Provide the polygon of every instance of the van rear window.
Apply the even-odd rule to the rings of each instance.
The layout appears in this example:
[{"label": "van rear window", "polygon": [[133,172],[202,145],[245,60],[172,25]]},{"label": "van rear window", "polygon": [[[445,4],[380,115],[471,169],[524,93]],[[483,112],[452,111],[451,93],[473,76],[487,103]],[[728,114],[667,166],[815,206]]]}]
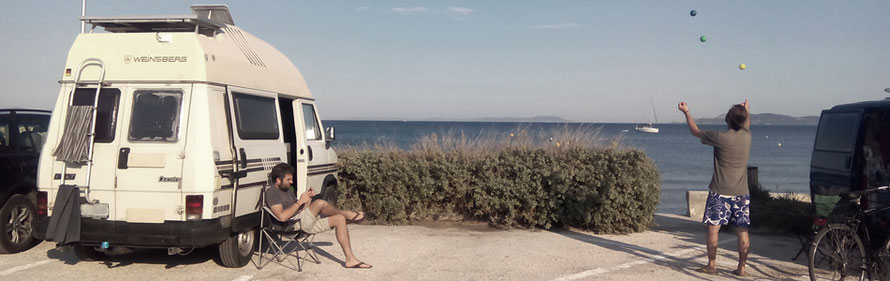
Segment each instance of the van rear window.
[{"label": "van rear window", "polygon": [[237,93],[233,93],[238,133],[241,139],[279,139],[279,128],[275,103],[275,99]]},{"label": "van rear window", "polygon": [[853,151],[859,125],[860,113],[825,113],[821,117],[815,143],[815,149],[822,151],[849,152]]},{"label": "van rear window", "polygon": [[180,112],[182,99],[182,91],[167,91],[137,90],[134,95],[135,97],[128,139],[132,141],[153,141],[174,142],[178,140]]},{"label": "van rear window", "polygon": [[[99,95],[95,126],[96,135],[95,136],[95,142],[100,143],[109,143],[113,141],[115,137],[116,124],[118,111],[118,107],[120,95],[120,90],[113,88],[102,88]],[[86,105],[93,106],[96,88],[76,88],[73,98],[72,104],[77,106],[82,105]]]}]

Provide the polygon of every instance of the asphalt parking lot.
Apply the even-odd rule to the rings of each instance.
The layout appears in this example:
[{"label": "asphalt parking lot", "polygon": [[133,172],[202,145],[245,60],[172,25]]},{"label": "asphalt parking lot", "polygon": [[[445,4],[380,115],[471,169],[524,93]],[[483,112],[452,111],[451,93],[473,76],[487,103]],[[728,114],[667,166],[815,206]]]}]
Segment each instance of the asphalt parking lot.
[{"label": "asphalt parking lot", "polygon": [[718,263],[720,271],[716,277],[694,271],[706,261],[703,245],[705,229],[700,223],[681,216],[656,214],[657,227],[650,231],[627,235],[598,235],[576,230],[495,230],[484,225],[435,223],[405,226],[349,225],[352,242],[357,258],[375,266],[371,269],[346,269],[342,267],[343,256],[332,232],[318,234],[316,244],[321,264],[306,263],[301,273],[277,264],[271,264],[258,271],[253,262],[242,268],[232,269],[219,266],[213,259],[214,248],[198,249],[186,256],[168,256],[165,250],[142,249],[111,255],[103,261],[80,261],[70,252],[49,243],[42,243],[26,252],[0,256],[0,280],[288,280],[615,280],[808,280],[804,254],[797,262],[790,260],[801,246],[796,237],[753,233],[749,260],[748,277],[741,278],[731,274],[736,264],[736,238],[731,232],[721,233]]}]

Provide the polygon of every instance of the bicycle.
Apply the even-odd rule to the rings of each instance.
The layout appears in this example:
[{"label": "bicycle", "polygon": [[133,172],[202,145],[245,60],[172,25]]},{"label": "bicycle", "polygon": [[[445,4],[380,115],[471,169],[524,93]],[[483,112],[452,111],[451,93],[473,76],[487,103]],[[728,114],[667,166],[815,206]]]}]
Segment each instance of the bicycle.
[{"label": "bicycle", "polygon": [[879,212],[890,209],[890,205],[874,208],[864,209],[860,201],[865,197],[874,193],[890,191],[890,186],[882,186],[876,188],[841,194],[841,199],[850,202],[855,212],[852,216],[840,218],[839,222],[831,223],[825,218],[817,218],[813,223],[821,227],[815,235],[809,251],[809,273],[811,281],[824,280],[887,280],[889,271],[888,262],[890,258],[890,240],[881,247],[876,249],[872,246],[872,242],[864,218]]}]

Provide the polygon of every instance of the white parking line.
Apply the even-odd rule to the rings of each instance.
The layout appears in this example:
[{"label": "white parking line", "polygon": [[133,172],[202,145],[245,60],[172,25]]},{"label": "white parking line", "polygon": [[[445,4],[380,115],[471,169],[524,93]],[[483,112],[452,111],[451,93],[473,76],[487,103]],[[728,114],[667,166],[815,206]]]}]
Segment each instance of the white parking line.
[{"label": "white parking line", "polygon": [[251,279],[252,279],[253,276],[251,275],[243,275],[233,280],[234,281],[247,281]]},{"label": "white parking line", "polygon": [[[645,264],[654,262],[654,261],[666,259],[670,257],[679,257],[692,252],[704,250],[705,248],[701,246],[696,246],[696,247],[678,251],[665,255],[657,254],[653,254],[646,258],[618,265],[607,269],[599,268],[584,271],[575,274],[555,279],[552,281],[569,281],[606,273],[613,271],[629,268]],[[718,245],[729,243],[737,240],[737,237],[719,242]]]},{"label": "white parking line", "polygon": [[14,273],[20,271],[28,269],[46,264],[52,262],[52,260],[43,260],[41,261],[29,264],[19,266],[15,267],[2,271],[0,271],[0,276],[6,276]]}]

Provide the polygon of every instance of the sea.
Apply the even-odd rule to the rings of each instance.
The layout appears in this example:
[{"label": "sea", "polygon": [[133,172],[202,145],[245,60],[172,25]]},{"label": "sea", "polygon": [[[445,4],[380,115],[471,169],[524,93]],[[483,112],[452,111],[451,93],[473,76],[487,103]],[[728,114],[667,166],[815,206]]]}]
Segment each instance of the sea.
[{"label": "sea", "polygon": [[[686,124],[656,124],[660,131],[656,134],[636,132],[635,124],[617,123],[536,123],[514,122],[451,122],[401,121],[356,121],[330,120],[324,122],[325,127],[335,127],[336,139],[332,144],[334,148],[351,146],[394,145],[407,150],[422,137],[433,134],[442,135],[462,133],[468,137],[507,137],[518,130],[525,130],[531,136],[545,137],[560,129],[599,129],[599,137],[606,139],[620,137],[622,146],[636,148],[645,152],[656,164],[660,173],[661,191],[657,213],[687,214],[686,191],[706,191],[711,178],[713,166],[713,148],[702,144],[697,138],[691,135]],[[758,167],[759,183],[770,192],[784,192],[809,193],[809,167],[817,126],[794,126],[752,125],[752,144],[748,166]],[[726,125],[699,125],[701,130],[726,130]]]}]

